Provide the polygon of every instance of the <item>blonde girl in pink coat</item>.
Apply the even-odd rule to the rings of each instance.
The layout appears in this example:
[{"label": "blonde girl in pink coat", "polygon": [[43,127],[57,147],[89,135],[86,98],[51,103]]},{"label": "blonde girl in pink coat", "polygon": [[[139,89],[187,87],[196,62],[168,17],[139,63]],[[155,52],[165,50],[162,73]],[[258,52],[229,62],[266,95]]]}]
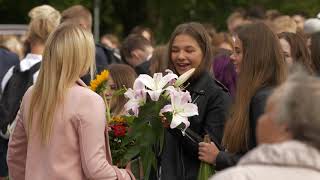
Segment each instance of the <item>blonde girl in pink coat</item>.
[{"label": "blonde girl in pink coat", "polygon": [[88,72],[90,67],[94,67],[94,41],[91,33],[87,31],[81,26],[72,24],[62,24],[49,36],[44,50],[42,63],[37,81],[26,93],[22,101],[21,107],[16,118],[16,126],[10,139],[7,158],[10,180],[78,180],[97,179],[102,180],[131,179],[129,171],[112,166],[106,159],[111,160],[109,144],[105,142],[104,132],[106,124],[105,113],[105,106],[101,97],[86,87],[86,85],[79,78]]}]

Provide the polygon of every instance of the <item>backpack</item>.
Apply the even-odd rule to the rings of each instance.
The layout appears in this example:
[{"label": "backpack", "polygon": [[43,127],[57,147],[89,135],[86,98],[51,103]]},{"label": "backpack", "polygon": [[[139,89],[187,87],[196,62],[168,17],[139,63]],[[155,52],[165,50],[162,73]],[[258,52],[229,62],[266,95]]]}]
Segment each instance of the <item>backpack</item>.
[{"label": "backpack", "polygon": [[20,107],[21,102],[24,95],[28,88],[33,85],[33,75],[39,70],[41,62],[38,62],[29,69],[25,71],[21,72],[19,64],[13,68],[13,73],[11,77],[7,83],[2,93],[2,96],[0,102],[0,129],[4,135],[6,133],[8,125],[9,125],[14,122],[17,113]]}]

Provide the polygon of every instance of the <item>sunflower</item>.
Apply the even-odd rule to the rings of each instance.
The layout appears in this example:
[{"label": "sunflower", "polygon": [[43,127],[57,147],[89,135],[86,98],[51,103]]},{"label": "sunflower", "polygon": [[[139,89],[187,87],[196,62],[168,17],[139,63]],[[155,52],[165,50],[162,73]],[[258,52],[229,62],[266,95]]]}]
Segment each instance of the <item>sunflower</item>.
[{"label": "sunflower", "polygon": [[90,89],[96,92],[98,91],[96,90],[99,90],[104,83],[108,80],[109,76],[109,71],[107,70],[102,71],[99,75],[97,75],[95,79],[90,82]]}]

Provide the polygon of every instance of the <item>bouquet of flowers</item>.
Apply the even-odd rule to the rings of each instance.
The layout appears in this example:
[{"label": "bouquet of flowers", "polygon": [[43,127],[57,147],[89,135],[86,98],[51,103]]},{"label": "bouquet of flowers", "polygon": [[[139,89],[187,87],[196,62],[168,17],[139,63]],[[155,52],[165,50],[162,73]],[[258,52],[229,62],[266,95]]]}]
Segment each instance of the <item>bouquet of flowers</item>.
[{"label": "bouquet of flowers", "polygon": [[167,69],[167,73],[164,77],[162,73],[155,73],[153,77],[143,74],[138,77],[134,82],[133,89],[129,88],[124,94],[128,99],[128,101],[124,107],[128,115],[126,118],[130,120],[130,131],[125,141],[127,143],[134,140],[134,145],[129,148],[123,158],[127,160],[140,156],[144,173],[145,179],[148,179],[152,168],[156,171],[157,167],[157,156],[161,154],[164,140],[164,128],[162,123],[165,118],[169,123],[170,128],[177,128],[182,131],[183,136],[190,123],[187,118],[198,114],[198,109],[196,105],[191,103],[191,97],[189,91],[184,91],[183,84],[193,73],[195,69],[191,69],[179,77],[171,71]]},{"label": "bouquet of flowers", "polygon": [[112,117],[110,111],[110,99],[111,101],[110,93],[107,92],[110,91],[108,84],[107,84],[109,76],[109,71],[105,70],[100,73],[102,74],[97,75],[95,79],[90,82],[90,88],[97,93],[102,97],[106,105],[106,111],[107,127],[105,132],[107,138],[107,132],[109,136],[109,139],[110,147],[112,158],[112,162],[118,166],[123,167],[129,162],[129,160],[125,161],[122,157],[126,154],[128,148],[129,148],[134,145],[133,141],[128,142],[124,141],[127,139],[126,137],[128,133],[129,128],[129,124],[127,120],[131,119],[130,118],[126,118],[115,116],[117,117]]},{"label": "bouquet of flowers", "polygon": [[108,134],[109,132],[109,140],[113,163],[117,165],[118,166],[123,167],[129,162],[127,161],[123,161],[123,157],[126,153],[128,149],[129,148],[134,145],[134,141],[132,141],[128,143],[124,143],[126,137],[129,130],[129,125],[126,119],[122,117],[112,117],[111,121],[109,123]]}]

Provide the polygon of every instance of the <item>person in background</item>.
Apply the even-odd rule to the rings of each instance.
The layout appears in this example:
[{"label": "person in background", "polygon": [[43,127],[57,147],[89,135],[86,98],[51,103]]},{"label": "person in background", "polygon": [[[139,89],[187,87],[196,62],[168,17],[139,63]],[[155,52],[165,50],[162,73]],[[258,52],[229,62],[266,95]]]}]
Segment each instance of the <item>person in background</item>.
[{"label": "person in background", "polygon": [[160,72],[164,73],[168,63],[167,64],[166,54],[167,50],[167,46],[165,45],[161,45],[159,46],[158,46],[154,49],[153,54],[150,60],[150,65],[149,69],[150,71],[150,75],[154,75],[152,74]]},{"label": "person in background", "polygon": [[60,14],[57,14],[56,12],[57,10],[51,6],[49,5],[40,5],[35,7],[29,11],[28,16],[30,17],[31,21],[34,19],[38,18],[39,17],[45,17],[52,16],[53,20],[55,17],[55,19],[59,19],[60,21]]},{"label": "person in background", "polygon": [[199,115],[189,118],[190,126],[187,128],[185,137],[179,129],[167,129],[165,132],[165,140],[163,150],[160,159],[160,164],[161,168],[160,175],[160,179],[165,180],[172,180],[176,179],[187,180],[193,180],[197,178],[200,165],[197,155],[198,151],[198,142],[200,142],[205,134],[209,134],[212,140],[218,144],[221,143],[225,121],[231,100],[230,96],[223,89],[214,79],[210,73],[212,58],[212,49],[209,35],[205,29],[200,23],[190,22],[191,23],[179,24],[171,35],[167,50],[168,68],[178,75],[181,75],[192,68],[196,68],[195,72],[184,85],[190,93],[192,100],[198,107]]},{"label": "person in background", "polygon": [[129,65],[134,68],[138,75],[141,74],[150,74],[149,68],[150,66],[150,60],[152,56],[153,50],[154,50],[152,44],[147,39],[140,35],[135,34],[131,34],[122,42],[122,46],[120,50],[120,53],[123,61]]},{"label": "person in background", "polygon": [[278,35],[278,39],[279,37],[281,47],[285,57],[285,59],[289,67],[293,64],[297,63],[304,66],[305,69],[311,74],[313,74],[315,69],[313,64],[311,58],[309,51],[307,47],[306,42],[302,36],[298,34],[287,32],[283,32],[279,34]]},{"label": "person in background", "polygon": [[113,34],[106,34],[102,36],[100,41],[103,45],[113,49],[118,49],[120,48],[120,44],[119,40],[117,36]]},{"label": "person in background", "polygon": [[128,65],[124,64],[113,64],[108,67],[109,72],[110,72],[109,76],[108,85],[109,89],[107,97],[111,97],[110,106],[111,114],[114,116],[119,116],[124,115],[124,106],[128,99],[123,96],[125,95],[114,96],[114,92],[121,89],[122,88],[132,88],[134,82],[137,77],[137,75],[134,70],[133,68]]},{"label": "person in background", "polygon": [[230,55],[227,54],[230,52],[226,52],[216,55],[213,61],[212,70],[214,74],[214,77],[227,88],[232,98],[236,97],[235,96],[236,88],[237,74],[234,67],[233,63],[231,62]]},{"label": "person in background", "polygon": [[276,18],[282,15],[278,10],[274,9],[270,9],[266,11],[266,19],[267,21],[271,21],[271,22]]},{"label": "person in background", "polygon": [[[0,79],[2,80],[3,77],[10,67],[19,64],[19,59],[17,55],[13,53],[6,50],[7,49],[0,48]],[[8,175],[8,169],[6,161],[7,149],[8,140],[6,138],[0,137],[0,180],[6,180],[6,178]]]},{"label": "person in background", "polygon": [[259,146],[244,156],[236,166],[216,174],[210,180],[267,180],[271,179],[276,180],[290,179],[291,180],[311,179],[315,180],[320,178],[320,116],[318,108],[320,105],[320,82],[319,78],[308,76],[304,72],[298,71],[291,75],[287,81],[275,90],[273,94],[268,99],[265,112],[259,119],[257,127],[257,139]]},{"label": "person in background", "polygon": [[[124,64],[112,64],[108,67],[109,73],[110,71],[109,76],[107,83],[107,91],[108,89],[106,96],[109,101],[110,105],[110,109],[111,117],[120,117],[124,115],[126,115],[124,107],[128,100],[123,94],[119,95],[118,96],[116,92],[124,88],[128,89],[129,88],[133,88],[133,86],[134,82],[137,77],[137,75],[135,71],[131,66]],[[130,164],[132,172],[133,175],[138,179],[143,179],[143,170],[141,161],[137,158],[131,161]]]},{"label": "person in background", "polygon": [[272,23],[273,29],[276,34],[283,33],[281,32],[286,32],[297,33],[297,25],[295,21],[289,16],[280,16],[276,18],[275,18]]},{"label": "person in background", "polygon": [[105,105],[103,100],[99,95],[88,89],[80,77],[87,73],[90,67],[94,69],[94,42],[92,34],[83,27],[75,24],[63,23],[51,34],[44,50],[42,63],[38,79],[33,87],[28,89],[22,101],[22,104],[16,118],[16,126],[10,139],[8,151],[8,159],[9,175],[10,179],[14,180],[27,179],[25,180],[62,179],[77,179],[81,180],[90,179],[130,179],[129,172],[111,165],[107,160],[111,160],[109,144],[105,144],[104,132],[106,125]]},{"label": "person in background", "polygon": [[202,23],[202,24],[205,28],[208,33],[211,40],[211,42],[214,36],[217,32],[216,33],[216,28],[212,25],[214,24],[208,23]]},{"label": "person in background", "polygon": [[231,51],[233,51],[233,42],[232,37],[228,34],[224,32],[220,32],[220,33],[215,34],[212,39],[212,45],[214,49],[215,54],[216,53],[218,49],[223,49]]},{"label": "person in background", "polygon": [[[36,81],[39,71],[40,63],[42,60],[42,55],[45,44],[48,37],[51,32],[58,26],[60,19],[59,20],[60,14],[57,10],[47,16],[39,16],[31,20],[27,34],[27,40],[31,48],[31,52],[27,54],[25,58],[19,62],[15,66],[11,66],[8,71],[6,71],[1,81],[1,90],[2,96],[0,100],[0,144],[1,148],[0,153],[0,171],[4,173],[5,176],[7,172],[6,158],[8,142],[11,127],[14,127],[14,120],[20,106],[22,98],[28,87],[32,85]],[[16,61],[19,58],[14,55],[11,55]],[[7,54],[9,57],[9,52],[2,51],[2,53]],[[5,63],[5,59],[1,58],[1,62]]]},{"label": "person in background", "polygon": [[242,25],[246,23],[245,16],[244,18],[244,13],[238,12],[236,11],[229,15],[229,16],[227,20],[227,24],[229,32],[229,33],[233,33],[237,27]]},{"label": "person in background", "polygon": [[260,5],[254,5],[247,8],[245,16],[247,20],[251,22],[252,23],[259,21],[265,20],[266,16],[266,11],[264,7]]},{"label": "person in background", "polygon": [[133,34],[140,35],[147,39],[151,44],[152,45],[156,44],[155,43],[155,40],[153,32],[149,27],[141,26],[136,26],[131,30],[130,34]]},{"label": "person in background", "polygon": [[[61,13],[61,23],[65,22],[79,24],[81,25],[89,31],[91,32],[92,26],[92,16],[90,11],[85,7],[81,5],[75,5],[68,8]],[[119,54],[111,49],[112,48],[107,48],[100,44],[96,44],[95,48],[96,50],[96,68],[97,74],[106,69],[107,69],[108,65],[115,63],[120,63],[121,61]],[[90,77],[89,73],[82,77],[83,82],[84,81],[87,85],[90,83]],[[95,72],[90,72],[93,73]]]},{"label": "person in background", "polygon": [[234,97],[235,93],[236,83],[236,77],[237,77],[234,66],[231,61],[230,58],[230,54],[231,56],[233,49],[234,51],[234,43],[232,38],[229,34],[222,32],[215,35],[212,40],[212,44],[214,49],[214,57],[212,65],[212,71],[215,78],[227,88],[231,96]]},{"label": "person in background", "polygon": [[[54,20],[53,21],[52,23],[55,23],[56,20],[60,21],[61,16],[60,11],[58,14],[56,9],[49,5],[41,5],[33,8],[29,11],[28,15],[30,19],[30,22],[34,19],[38,17],[51,17],[50,19]],[[28,43],[27,38],[26,36],[22,36],[20,40],[22,43],[23,41],[24,50],[23,57],[24,57],[31,52],[31,46],[29,42]]]},{"label": "person in background", "polygon": [[3,37],[0,37],[0,47],[1,47],[10,51],[18,55],[20,61],[21,60],[22,60],[24,56],[24,51],[22,41],[21,43],[17,37],[18,36],[10,35],[3,35]]},{"label": "person in background", "polygon": [[305,20],[307,19],[307,14],[304,12],[298,12],[291,16],[294,21],[295,21],[297,25],[298,31],[303,32]]},{"label": "person in background", "polygon": [[268,26],[261,22],[243,26],[237,29],[235,36],[235,48],[234,53],[230,56],[238,75],[237,84],[234,103],[231,109],[230,118],[226,123],[223,138],[223,145],[226,150],[219,150],[216,143],[205,143],[203,142],[199,144],[199,159],[208,163],[215,164],[217,170],[221,170],[236,164],[243,155],[256,146],[256,138],[255,134],[257,121],[261,114],[263,114],[265,105],[267,98],[272,92],[273,88],[284,82],[287,76],[287,66],[282,53],[278,37],[272,31]]},{"label": "person in background", "polygon": [[[14,66],[19,64],[20,61],[18,55],[4,48],[0,47],[0,82],[1,82],[3,78],[9,69]],[[0,95],[2,92],[1,90],[0,93],[1,91]]]}]

